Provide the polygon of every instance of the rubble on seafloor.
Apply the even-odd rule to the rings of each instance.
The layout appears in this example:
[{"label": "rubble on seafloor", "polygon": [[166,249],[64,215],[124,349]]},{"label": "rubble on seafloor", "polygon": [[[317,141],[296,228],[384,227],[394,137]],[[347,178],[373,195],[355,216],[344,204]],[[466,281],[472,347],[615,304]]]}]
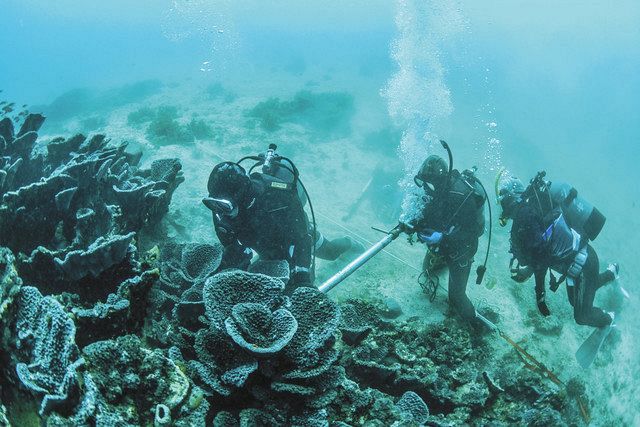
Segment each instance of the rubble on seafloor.
[{"label": "rubble on seafloor", "polygon": [[[251,273],[237,270],[218,271],[223,251],[218,244],[166,242],[159,224],[167,213],[173,192],[182,180],[179,159],[160,160],[147,169],[139,168],[140,155],[108,141],[104,136],[56,138],[39,151],[37,131],[45,117],[28,114],[17,133],[10,118],[0,120],[0,358],[0,424],[26,425],[26,418],[50,426],[94,425],[105,426],[164,425],[187,426],[246,426],[261,425],[332,426],[358,425],[389,426],[482,424],[487,425],[552,425],[576,423],[577,411],[566,391],[555,389],[512,357],[497,356],[494,350],[455,319],[429,325],[417,319],[393,320],[386,309],[370,302],[351,300],[338,304],[316,289],[303,287],[285,293],[287,267],[274,262],[253,266]],[[159,245],[146,253],[138,248],[138,235],[146,232]]]}]

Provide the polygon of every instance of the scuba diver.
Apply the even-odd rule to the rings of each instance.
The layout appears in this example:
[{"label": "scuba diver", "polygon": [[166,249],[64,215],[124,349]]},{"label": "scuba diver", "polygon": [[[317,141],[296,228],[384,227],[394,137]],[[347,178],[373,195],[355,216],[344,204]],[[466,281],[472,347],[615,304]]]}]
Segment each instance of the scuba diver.
[{"label": "scuba diver", "polygon": [[[511,231],[511,252],[513,256],[510,266],[512,279],[522,283],[534,274],[537,306],[542,316],[548,316],[550,312],[545,301],[547,270],[553,270],[562,276],[558,278],[550,271],[550,289],[555,292],[561,283],[565,281],[569,301],[574,310],[574,317],[577,324],[602,328],[613,324],[615,314],[593,306],[597,289],[619,277],[619,265],[611,263],[605,272],[599,274],[599,260],[596,252],[589,243],[598,236],[604,225],[606,219],[599,210],[577,195],[577,191],[569,184],[545,181],[545,172],[539,172],[526,189],[520,180],[503,169],[496,179],[496,195],[502,208],[501,225],[506,225],[509,219],[513,220]],[[620,291],[626,296],[626,291],[620,287]]]},{"label": "scuba diver", "polygon": [[347,214],[342,217],[342,221],[347,221],[355,215],[363,201],[368,198],[371,207],[379,220],[385,223],[395,222],[400,215],[403,192],[398,183],[402,179],[403,169],[401,162],[396,158],[392,159],[379,162],[376,166],[371,176],[358,197],[351,206]]},{"label": "scuba diver", "polygon": [[[316,230],[315,219],[306,189],[300,180],[298,170],[291,160],[276,153],[276,145],[271,144],[267,152],[256,156],[248,156],[237,162],[223,162],[216,165],[210,174],[207,185],[209,196],[202,201],[212,212],[214,228],[224,250],[219,270],[234,268],[246,270],[251,262],[254,250],[262,260],[271,261],[287,260],[290,272],[287,288],[291,289],[301,286],[311,286],[314,278],[314,260],[316,256],[323,259],[334,260],[347,251],[362,251],[362,246],[349,237],[329,240]],[[252,160],[256,162],[247,172],[240,164],[245,160]],[[308,200],[313,220],[311,225],[304,208]],[[252,172],[257,166],[262,166],[262,172]]]},{"label": "scuba diver", "polygon": [[[438,285],[437,273],[446,267],[449,271],[449,283],[448,290],[449,302],[462,318],[471,323],[474,327],[482,329],[484,325],[477,317],[475,308],[466,294],[466,289],[474,256],[477,251],[479,238],[484,232],[485,223],[484,206],[487,196],[483,186],[474,175],[474,170],[459,171],[453,168],[453,158],[446,142],[440,141],[449,154],[449,165],[439,156],[431,155],[424,161],[414,179],[417,186],[423,188],[425,192],[420,217],[416,220],[404,225],[405,232],[411,236],[415,232],[419,241],[426,244],[429,248],[423,262],[423,273],[431,284],[432,300]],[[477,269],[478,276],[477,283],[481,282],[486,266],[487,256],[484,264]]]}]

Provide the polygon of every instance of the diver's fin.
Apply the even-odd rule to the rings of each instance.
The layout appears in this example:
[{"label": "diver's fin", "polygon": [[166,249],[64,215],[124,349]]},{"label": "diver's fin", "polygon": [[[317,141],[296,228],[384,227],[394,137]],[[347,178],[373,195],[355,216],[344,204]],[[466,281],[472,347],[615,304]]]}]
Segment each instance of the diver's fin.
[{"label": "diver's fin", "polygon": [[577,351],[575,355],[578,363],[586,370],[594,361],[598,352],[602,346],[603,343],[615,325],[611,324],[607,326],[595,329],[591,334],[584,342]]}]

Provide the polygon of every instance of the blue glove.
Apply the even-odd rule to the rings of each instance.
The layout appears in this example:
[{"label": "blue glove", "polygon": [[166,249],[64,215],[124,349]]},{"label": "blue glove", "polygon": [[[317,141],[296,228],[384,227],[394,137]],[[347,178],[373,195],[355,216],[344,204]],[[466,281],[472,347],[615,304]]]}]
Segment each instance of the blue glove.
[{"label": "blue glove", "polygon": [[441,241],[443,237],[443,233],[435,231],[434,231],[429,234],[425,233],[418,233],[418,239],[422,242],[427,244],[428,245],[437,245]]}]

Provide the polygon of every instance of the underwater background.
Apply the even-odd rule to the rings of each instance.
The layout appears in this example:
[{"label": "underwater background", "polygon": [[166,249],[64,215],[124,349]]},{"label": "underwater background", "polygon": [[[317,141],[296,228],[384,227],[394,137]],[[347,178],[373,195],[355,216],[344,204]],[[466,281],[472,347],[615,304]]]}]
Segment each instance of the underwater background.
[{"label": "underwater background", "polygon": [[[177,0],[128,2],[4,0],[0,3],[0,114],[14,121],[17,134],[29,111],[46,116],[33,141],[33,153],[49,153],[46,160],[29,162],[22,189],[61,168],[80,183],[84,179],[71,159],[74,151],[95,162],[85,187],[76,183],[69,200],[49,190],[9,197],[3,188],[0,246],[8,247],[0,262],[2,345],[1,404],[10,425],[39,425],[38,414],[51,425],[152,425],[162,425],[165,406],[176,425],[273,425],[422,425],[491,424],[568,425],[640,425],[640,293],[638,289],[640,146],[640,3],[633,1],[513,1],[459,2],[450,0],[254,1]],[[390,229],[398,218],[377,216],[374,201],[364,201],[354,216],[343,219],[379,164],[392,164],[403,170],[402,190],[414,192],[412,177],[428,153],[447,157],[438,140],[450,143],[456,168],[478,167],[477,173],[489,192],[493,211],[493,238],[485,284],[477,287],[473,273],[466,291],[478,309],[490,311],[499,327],[570,387],[560,386],[527,368],[508,343],[496,334],[478,338],[449,318],[445,291],[431,301],[417,282],[425,249],[400,238],[324,298],[336,313],[319,315],[330,326],[314,349],[318,366],[297,366],[281,378],[282,360],[294,360],[293,350],[271,357],[211,361],[202,357],[224,340],[214,334],[220,301],[193,308],[214,286],[198,283],[219,257],[209,211],[202,205],[208,176],[215,163],[263,152],[271,142],[296,163],[313,202],[320,231],[330,237],[349,234],[367,245],[383,237],[370,226]],[[605,228],[594,244],[603,270],[610,261],[621,264],[620,282],[629,292],[616,331],[604,345],[593,365],[584,371],[573,355],[592,329],[575,324],[564,290],[547,294],[552,317],[541,318],[536,309],[532,280],[520,285],[509,279],[509,229],[497,225],[498,209],[492,191],[496,174],[504,166],[526,182],[542,169],[551,180],[569,182],[607,217]],[[100,214],[96,206],[121,206],[101,235],[80,228],[86,211],[73,212],[76,230],[64,230],[43,209],[54,201]],[[73,252],[107,247],[114,261],[107,266],[70,266]],[[38,351],[74,337],[78,348],[65,346],[66,361],[36,362]],[[94,180],[106,158],[132,167],[111,172],[117,191]],[[316,285],[347,264],[319,260]],[[194,252],[211,254],[178,287],[178,270],[189,270]],[[52,317],[65,324],[65,333],[27,326]],[[209,330],[179,323],[203,315],[214,325]],[[596,296],[596,305],[607,307],[616,296],[605,287]],[[138,198],[154,199],[143,220],[136,215]],[[63,368],[58,378],[42,379],[48,362]],[[402,310],[396,319],[381,321],[375,310]],[[54,258],[66,262],[58,277],[48,267]],[[17,206],[34,207],[27,220],[15,215]],[[25,315],[26,301],[49,308]],[[303,324],[306,300],[300,295],[298,324]],[[486,232],[472,268],[485,256]],[[176,288],[197,290],[199,298],[173,292]],[[127,153],[110,151],[109,145],[127,143]],[[40,245],[42,258],[28,256]],[[86,138],[72,149],[75,134]],[[302,399],[304,409],[289,407]],[[148,282],[144,293],[133,290]],[[103,291],[83,290],[92,284]]]}]

